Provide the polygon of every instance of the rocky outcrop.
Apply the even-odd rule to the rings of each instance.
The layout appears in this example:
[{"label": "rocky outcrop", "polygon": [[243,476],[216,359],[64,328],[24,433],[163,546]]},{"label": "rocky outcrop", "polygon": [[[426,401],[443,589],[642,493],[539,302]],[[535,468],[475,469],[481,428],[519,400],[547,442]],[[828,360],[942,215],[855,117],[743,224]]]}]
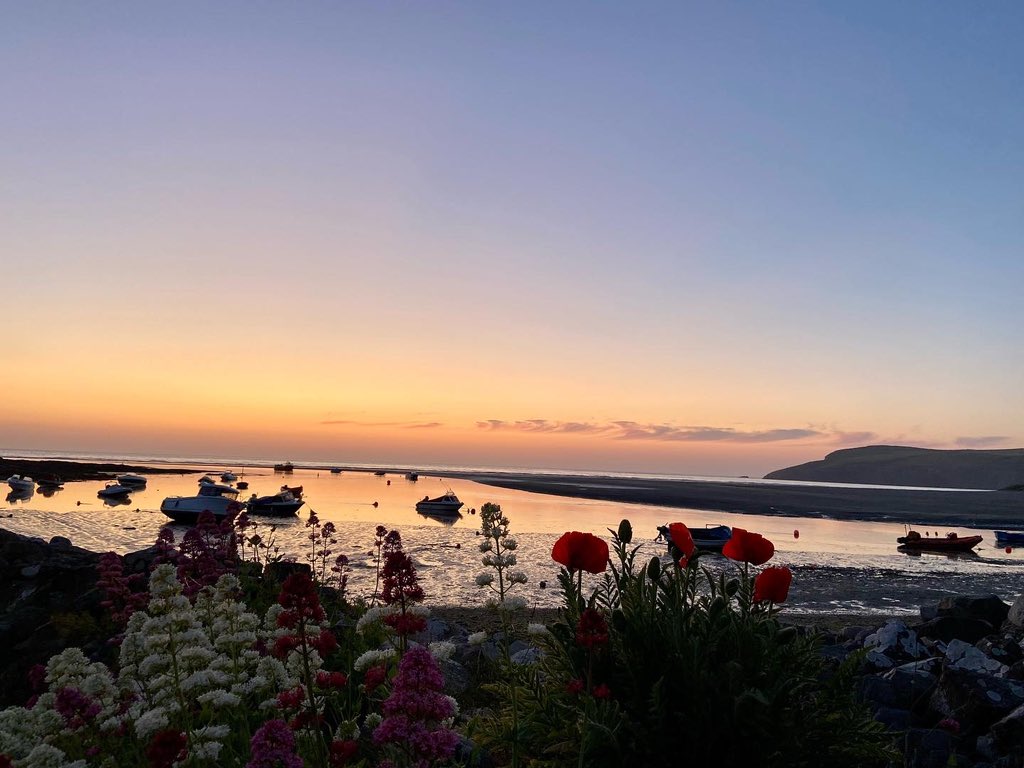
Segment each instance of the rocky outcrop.
[{"label": "rocky outcrop", "polygon": [[99,653],[102,643],[100,627],[103,620],[96,589],[98,554],[72,546],[64,537],[54,537],[50,542],[22,536],[0,529],[0,706],[24,702],[30,693],[26,673],[34,664],[43,663],[69,645],[70,638],[74,636],[76,643]]},{"label": "rocky outcrop", "polygon": [[771,472],[764,477],[771,479],[944,488],[968,488],[984,490],[1006,489],[1024,481],[1024,449],[988,450],[942,450],[882,445],[839,450],[829,454],[823,459]]},{"label": "rocky outcrop", "polygon": [[827,657],[839,661],[859,652],[862,673],[858,688],[878,720],[898,734],[897,743],[904,754],[904,765],[914,768],[966,765],[977,767],[1024,766],[1024,628],[1013,622],[1014,611],[995,595],[953,597],[921,609],[921,623],[892,621],[873,631],[860,630],[835,637],[825,651]]}]

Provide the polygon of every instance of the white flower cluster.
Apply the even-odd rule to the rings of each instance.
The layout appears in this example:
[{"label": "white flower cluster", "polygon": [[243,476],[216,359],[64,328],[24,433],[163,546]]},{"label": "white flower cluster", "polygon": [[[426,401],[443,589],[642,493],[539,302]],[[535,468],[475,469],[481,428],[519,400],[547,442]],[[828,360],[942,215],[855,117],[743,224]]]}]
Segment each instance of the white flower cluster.
[{"label": "white flower cluster", "polygon": [[487,640],[487,633],[483,631],[470,634],[467,638],[467,643],[470,645],[479,645],[483,643]]},{"label": "white flower cluster", "polygon": [[455,644],[449,641],[438,641],[429,643],[428,648],[433,657],[439,661],[444,661],[450,659],[454,653],[456,648]]},{"label": "white flower cluster", "polygon": [[396,657],[397,653],[396,649],[392,648],[384,648],[380,649],[372,649],[365,652],[358,657],[353,664],[353,669],[357,671],[363,671],[371,667],[387,662]]},{"label": "white flower cluster", "polygon": [[[194,605],[183,595],[173,565],[158,565],[150,580],[150,600],[147,610],[132,614],[121,644],[117,679],[103,664],[90,662],[80,649],[70,648],[50,659],[46,673],[47,688],[32,709],[13,707],[0,711],[0,753],[12,756],[19,768],[83,768],[85,761],[71,762],[52,742],[55,737],[73,732],[54,706],[57,693],[65,688],[75,688],[100,707],[94,721],[105,731],[125,726],[143,743],[164,727],[180,727],[179,710],[198,702],[202,710],[190,714],[189,760],[216,766],[239,707],[277,708],[276,695],[298,685],[301,662],[294,650],[284,663],[270,656],[261,656],[254,647],[261,640],[269,645],[282,633],[276,626],[280,605],[269,611],[264,625],[235,598],[239,585],[235,576],[222,576],[215,586],[202,589]],[[315,672],[322,663],[314,651],[310,660]],[[125,712],[120,705],[127,695],[133,701]]]},{"label": "white flower cluster", "polygon": [[482,564],[494,572],[485,571],[476,576],[475,581],[478,587],[488,587],[495,595],[487,601],[487,606],[499,606],[506,609],[511,607],[505,604],[510,600],[509,590],[528,581],[527,575],[522,571],[509,571],[517,562],[518,541],[509,535],[510,520],[504,515],[498,505],[487,503],[481,507],[481,533],[484,538],[478,549],[483,553]]}]

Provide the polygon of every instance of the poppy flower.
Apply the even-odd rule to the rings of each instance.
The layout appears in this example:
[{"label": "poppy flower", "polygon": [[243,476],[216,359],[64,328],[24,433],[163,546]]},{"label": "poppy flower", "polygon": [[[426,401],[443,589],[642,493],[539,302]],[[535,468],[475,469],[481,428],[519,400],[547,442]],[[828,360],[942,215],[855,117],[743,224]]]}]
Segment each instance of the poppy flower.
[{"label": "poppy flower", "polygon": [[571,572],[583,570],[596,574],[604,572],[607,566],[609,551],[607,543],[602,539],[590,533],[572,531],[564,534],[557,540],[552,550],[552,558],[564,566]]},{"label": "poppy flower", "polygon": [[759,534],[749,532],[743,529],[733,527],[731,539],[723,547],[722,554],[733,560],[746,562],[756,565],[761,565],[770,560],[775,550],[773,543]]},{"label": "poppy flower", "polygon": [[[672,545],[683,554],[683,561],[688,560],[692,555],[695,549],[695,545],[691,534],[687,526],[682,523],[673,523],[668,526]],[[684,568],[682,560],[680,566]]]},{"label": "poppy flower", "polygon": [[767,600],[776,603],[781,603],[786,600],[792,579],[792,571],[786,567],[771,567],[764,570],[755,578],[753,600],[758,602]]}]

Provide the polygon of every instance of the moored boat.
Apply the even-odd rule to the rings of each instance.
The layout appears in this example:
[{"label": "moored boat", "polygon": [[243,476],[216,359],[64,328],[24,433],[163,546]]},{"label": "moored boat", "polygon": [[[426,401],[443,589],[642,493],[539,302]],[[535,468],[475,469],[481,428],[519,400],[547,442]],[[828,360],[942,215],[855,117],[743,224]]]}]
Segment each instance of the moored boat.
[{"label": "moored boat", "polygon": [[299,509],[305,503],[287,490],[283,490],[275,495],[259,497],[254,493],[246,503],[248,514],[278,517],[286,517],[296,515]]},{"label": "moored boat", "polygon": [[165,498],[161,504],[160,510],[177,523],[188,524],[195,524],[203,512],[209,512],[218,520],[222,519],[233,513],[241,512],[242,506],[231,495],[209,494],[202,494],[192,497],[181,497],[177,496]]},{"label": "moored boat", "polygon": [[913,551],[952,552],[969,552],[984,539],[981,535],[977,535],[961,537],[954,532],[950,532],[944,537],[932,537],[922,536],[918,531],[910,530],[905,536],[896,538],[900,548]]},{"label": "moored boat", "polygon": [[223,482],[232,482],[237,480],[237,476],[230,471],[226,471],[220,475]]},{"label": "moored boat", "polygon": [[[712,552],[721,552],[725,545],[732,538],[732,530],[729,526],[720,524],[714,525],[709,524],[702,528],[686,526],[697,550]],[[658,526],[659,539],[666,541],[671,550],[672,544],[668,526]]]},{"label": "moored boat", "polygon": [[32,478],[15,474],[6,480],[12,491],[33,491],[35,487],[35,482]]},{"label": "moored boat", "polygon": [[444,515],[459,515],[460,508],[464,505],[452,491],[449,491],[443,495],[432,499],[427,496],[422,500],[416,503],[415,507],[417,512],[439,516]]},{"label": "moored boat", "polygon": [[133,474],[123,474],[117,476],[116,479],[119,484],[123,486],[145,486],[147,483],[147,479],[141,475]]},{"label": "moored boat", "polygon": [[1014,531],[1001,531],[997,530],[994,531],[996,542],[1002,545],[1009,545],[1013,544],[1024,545],[1024,532]]},{"label": "moored boat", "polygon": [[290,461],[286,461],[286,462],[273,465],[274,472],[292,473],[294,470],[294,466]]},{"label": "moored boat", "polygon": [[108,483],[104,488],[98,491],[97,495],[102,498],[122,498],[128,495],[132,492],[133,488],[117,483]]},{"label": "moored boat", "polygon": [[410,471],[405,474],[405,479],[411,481],[418,481],[419,477],[418,473],[414,471]]}]

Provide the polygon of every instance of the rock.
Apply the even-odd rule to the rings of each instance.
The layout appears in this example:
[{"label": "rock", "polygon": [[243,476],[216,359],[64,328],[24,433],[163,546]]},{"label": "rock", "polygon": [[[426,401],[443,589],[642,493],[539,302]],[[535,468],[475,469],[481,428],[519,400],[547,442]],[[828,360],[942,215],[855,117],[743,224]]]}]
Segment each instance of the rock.
[{"label": "rock", "polygon": [[1020,750],[1024,744],[1024,704],[1013,710],[1003,718],[992,725],[991,734],[998,746],[1004,750],[1016,749]]},{"label": "rock", "polygon": [[975,596],[957,596],[940,600],[937,609],[938,616],[951,616],[959,618],[979,619],[987,622],[997,629],[1006,620],[1010,607],[994,594]]},{"label": "rock", "polygon": [[912,713],[908,710],[890,707],[881,707],[874,714],[875,719],[890,729],[896,731],[906,731],[911,725]]},{"label": "rock", "polygon": [[931,694],[938,682],[938,677],[921,668],[909,668],[905,665],[886,672],[882,677],[892,684],[892,701],[894,705],[906,710],[926,710]]},{"label": "rock", "polygon": [[948,732],[941,730],[917,728],[911,728],[906,732],[904,740],[905,758],[905,765],[914,768],[946,768],[951,757],[953,745],[952,738]]},{"label": "rock", "polygon": [[976,673],[948,666],[943,672],[931,696],[930,707],[944,717],[952,717],[960,721],[964,729],[973,733],[985,733],[994,722],[1001,719],[1024,703],[1024,685],[992,675]]},{"label": "rock", "polygon": [[23,577],[28,578],[34,578],[40,573],[41,569],[40,565],[36,564],[36,565],[27,566],[22,568],[20,573]]},{"label": "rock", "polygon": [[1008,669],[1007,665],[1003,664],[997,660],[989,657],[977,648],[959,639],[950,642],[946,651],[945,658],[947,666],[962,670],[998,675],[1005,675]]},{"label": "rock", "polygon": [[994,635],[982,639],[975,644],[977,648],[991,658],[1009,666],[1014,664],[1024,659],[1024,651],[1018,642],[1004,635]]},{"label": "rock", "polygon": [[529,647],[514,654],[510,657],[511,663],[519,665],[529,665],[538,663],[542,659],[542,654],[540,650],[534,647]]},{"label": "rock", "polygon": [[988,734],[977,738],[976,742],[975,751],[981,756],[989,761],[997,759],[998,753],[994,738]]},{"label": "rock", "polygon": [[998,625],[994,626],[988,622],[981,619],[946,615],[948,616],[939,616],[914,628],[920,637],[937,640],[947,643],[956,639],[962,640],[972,644],[993,633]]},{"label": "rock", "polygon": [[864,641],[864,647],[873,649],[893,659],[919,659],[927,653],[918,640],[915,632],[907,627],[903,621],[890,621],[873,633],[867,636]]},{"label": "rock", "polygon": [[856,626],[852,625],[843,628],[840,633],[840,637],[845,640],[861,640],[873,631],[869,628],[861,626]]},{"label": "rock", "polygon": [[53,536],[49,542],[50,546],[62,548],[70,548],[72,544],[71,540],[63,536]]},{"label": "rock", "polygon": [[895,666],[895,662],[884,654],[876,650],[872,650],[867,653],[864,659],[865,666],[870,670],[876,671],[889,669]]},{"label": "rock", "polygon": [[463,694],[469,687],[471,677],[469,671],[461,664],[455,661],[448,659],[440,662],[439,665],[445,677],[445,691],[448,695],[455,696]]},{"label": "rock", "polygon": [[1014,627],[1018,629],[1024,629],[1024,593],[1018,596],[1008,612],[1007,621]]}]

